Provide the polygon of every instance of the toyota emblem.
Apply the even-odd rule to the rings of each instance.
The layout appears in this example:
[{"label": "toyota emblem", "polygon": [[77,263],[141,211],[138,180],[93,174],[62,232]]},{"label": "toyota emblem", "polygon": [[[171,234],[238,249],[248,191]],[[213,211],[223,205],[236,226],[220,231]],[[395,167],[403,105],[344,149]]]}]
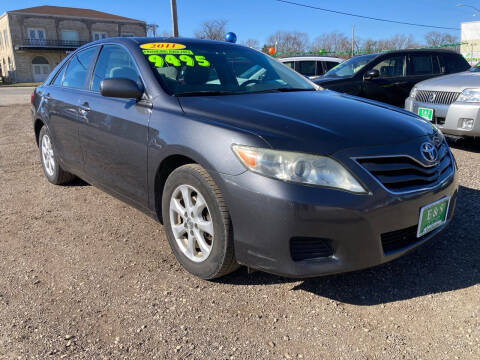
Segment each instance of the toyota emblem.
[{"label": "toyota emblem", "polygon": [[422,155],[425,160],[431,163],[436,162],[438,159],[438,152],[436,147],[430,142],[426,142],[421,145],[420,150],[420,151]]},{"label": "toyota emblem", "polygon": [[431,92],[428,98],[428,102],[429,102],[433,103],[436,97],[436,93],[432,92],[432,94]]}]

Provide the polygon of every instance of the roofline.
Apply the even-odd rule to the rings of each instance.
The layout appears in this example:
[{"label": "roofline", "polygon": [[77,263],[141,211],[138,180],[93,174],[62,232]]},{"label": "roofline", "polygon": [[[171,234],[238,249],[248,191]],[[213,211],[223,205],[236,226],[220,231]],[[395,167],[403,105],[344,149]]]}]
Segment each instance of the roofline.
[{"label": "roofline", "polygon": [[16,10],[12,10],[14,11],[6,11],[2,17],[7,14],[29,15],[45,17],[52,17],[63,18],[76,19],[80,18],[82,19],[97,20],[101,20],[113,22],[139,23],[145,24],[146,26],[146,21],[131,19],[133,20],[119,19],[111,19],[99,17],[77,16],[70,15],[44,14],[38,13],[20,12]]},{"label": "roofline", "polygon": [[346,60],[337,56],[319,55],[298,55],[296,56],[279,57],[276,59],[283,60],[295,59],[304,58],[310,58],[315,59],[322,58],[329,59]]}]

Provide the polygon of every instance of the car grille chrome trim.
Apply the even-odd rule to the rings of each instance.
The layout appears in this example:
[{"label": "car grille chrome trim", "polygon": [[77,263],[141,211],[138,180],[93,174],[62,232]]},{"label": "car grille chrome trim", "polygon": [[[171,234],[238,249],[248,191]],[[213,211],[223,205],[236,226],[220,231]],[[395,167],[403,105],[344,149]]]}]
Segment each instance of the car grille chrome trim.
[{"label": "car grille chrome trim", "polygon": [[400,194],[423,191],[435,188],[442,185],[453,176],[455,164],[453,159],[446,145],[442,143],[439,147],[439,159],[437,163],[430,165],[425,165],[418,160],[408,155],[389,155],[383,156],[361,157],[354,158],[354,160],[380,184],[386,191],[396,194]]},{"label": "car grille chrome trim", "polygon": [[417,101],[427,103],[440,104],[449,105],[456,101],[460,94],[460,92],[437,91],[423,90],[418,90],[415,99]]}]

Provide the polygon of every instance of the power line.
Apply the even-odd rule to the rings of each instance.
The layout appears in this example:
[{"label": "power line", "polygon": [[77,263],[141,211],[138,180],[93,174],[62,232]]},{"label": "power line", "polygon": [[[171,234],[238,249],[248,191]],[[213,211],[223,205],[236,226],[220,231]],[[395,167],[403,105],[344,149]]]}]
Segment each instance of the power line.
[{"label": "power line", "polygon": [[295,2],[286,0],[275,0],[275,1],[289,4],[321,11],[333,13],[343,15],[360,18],[378,21],[406,25],[421,27],[441,29],[450,30],[461,30],[458,28],[445,27],[430,25],[420,24],[400,21],[385,19],[373,17],[366,16],[350,13],[339,11],[323,8],[305,4]]}]

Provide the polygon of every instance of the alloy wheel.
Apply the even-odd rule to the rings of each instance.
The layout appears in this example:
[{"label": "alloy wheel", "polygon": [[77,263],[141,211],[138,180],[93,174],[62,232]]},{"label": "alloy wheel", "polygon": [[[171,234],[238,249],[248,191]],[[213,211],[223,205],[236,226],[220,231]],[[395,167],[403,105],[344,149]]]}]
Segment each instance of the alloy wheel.
[{"label": "alloy wheel", "polygon": [[214,239],[214,227],[212,218],[208,206],[204,197],[197,189],[190,185],[179,185],[173,192],[170,201],[170,225],[177,244],[181,252],[189,259],[194,262],[202,262],[206,260],[211,252]]}]

